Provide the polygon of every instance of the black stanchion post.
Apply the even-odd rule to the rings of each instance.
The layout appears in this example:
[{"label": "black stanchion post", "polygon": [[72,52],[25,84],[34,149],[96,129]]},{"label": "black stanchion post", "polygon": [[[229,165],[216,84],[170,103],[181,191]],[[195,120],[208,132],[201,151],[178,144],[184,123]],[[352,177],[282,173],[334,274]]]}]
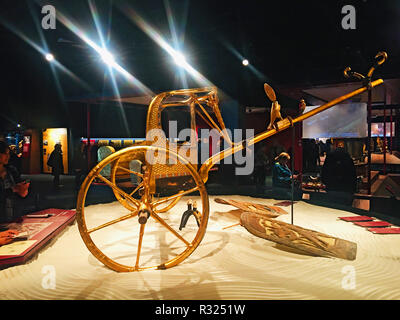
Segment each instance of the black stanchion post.
[{"label": "black stanchion post", "polygon": [[292,148],[291,167],[292,171],[291,188],[291,224],[293,224],[293,216],[294,212],[293,208],[294,196],[294,180],[293,176],[294,172],[294,163],[295,145],[295,127],[293,123],[292,130]]},{"label": "black stanchion post", "polygon": [[371,144],[371,140],[372,142],[371,133],[371,117],[372,109],[371,104],[372,106],[371,88],[368,88],[368,92],[367,113],[367,123],[368,127],[367,150],[368,154],[367,155],[367,177],[368,191],[368,195],[371,195]]}]

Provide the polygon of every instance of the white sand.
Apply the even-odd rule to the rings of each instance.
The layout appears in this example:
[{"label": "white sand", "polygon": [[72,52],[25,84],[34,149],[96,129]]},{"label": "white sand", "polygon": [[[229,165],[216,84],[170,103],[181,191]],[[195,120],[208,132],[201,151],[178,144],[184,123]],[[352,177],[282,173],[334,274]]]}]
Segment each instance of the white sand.
[{"label": "white sand", "polygon": [[[353,261],[304,255],[282,247],[272,242],[253,236],[242,227],[238,226],[224,230],[221,229],[239,221],[234,214],[227,213],[235,207],[215,203],[213,195],[210,199],[210,219],[204,239],[191,256],[177,266],[166,270],[148,270],[140,272],[118,273],[105,267],[87,249],[80,236],[76,223],[68,227],[34,258],[24,265],[12,267],[0,271],[0,299],[172,299],[184,300],[211,299],[215,300],[244,299],[400,299],[400,235],[375,235],[351,223],[339,220],[338,216],[351,216],[355,214],[299,202],[295,204],[294,224],[358,243],[357,259]],[[119,202],[94,206],[87,207],[86,213],[95,215],[100,218],[108,218],[122,211]],[[239,196],[225,196],[225,198],[275,205],[279,201],[271,199],[261,199]],[[46,288],[49,270],[55,270],[55,289]],[[277,219],[290,223],[290,207],[285,207],[289,214]],[[158,245],[145,235],[146,244],[153,248]],[[185,200],[172,210],[184,211]],[[115,238],[123,227],[114,225]],[[129,240],[123,244],[129,250]],[[188,230],[194,222],[189,219]],[[349,279],[353,270],[354,277]]]}]

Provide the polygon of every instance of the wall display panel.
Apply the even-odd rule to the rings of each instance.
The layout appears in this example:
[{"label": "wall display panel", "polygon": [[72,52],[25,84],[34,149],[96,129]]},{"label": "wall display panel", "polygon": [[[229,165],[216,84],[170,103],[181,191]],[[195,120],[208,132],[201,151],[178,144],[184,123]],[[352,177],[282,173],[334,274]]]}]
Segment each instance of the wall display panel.
[{"label": "wall display panel", "polygon": [[[367,137],[367,103],[350,103],[348,104],[340,104],[333,107],[304,121],[303,124],[303,138],[359,138]],[[319,106],[307,106],[304,112],[308,112],[318,107]]]},{"label": "wall display panel", "polygon": [[51,128],[43,130],[43,134],[42,146],[43,154],[43,173],[51,173],[51,168],[47,164],[48,159],[53,151],[55,144],[60,143],[62,147],[63,158],[64,174],[68,172],[68,137],[66,128]]},{"label": "wall display panel", "polygon": [[[378,136],[383,137],[384,135],[384,123],[372,123],[371,126],[371,134],[373,137],[377,137]],[[391,128],[390,127],[391,123],[387,121],[386,126],[386,137],[390,137]],[[395,136],[395,124],[396,123],[392,122],[392,136]]]}]

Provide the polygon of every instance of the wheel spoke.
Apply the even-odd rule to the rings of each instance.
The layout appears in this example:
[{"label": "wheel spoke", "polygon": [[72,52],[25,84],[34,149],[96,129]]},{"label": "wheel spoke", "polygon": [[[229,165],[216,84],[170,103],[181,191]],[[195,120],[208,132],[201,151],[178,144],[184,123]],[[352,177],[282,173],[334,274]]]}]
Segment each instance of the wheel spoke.
[{"label": "wheel spoke", "polygon": [[116,219],[108,222],[96,227],[89,230],[86,232],[89,234],[93,232],[109,226],[119,222],[122,221],[123,221],[136,216],[138,212],[137,210],[136,212],[132,213],[129,214]]},{"label": "wheel spoke", "polygon": [[161,218],[153,211],[151,214],[154,218],[166,228],[172,233],[179,239],[186,244],[187,247],[189,247],[192,245],[186,240],[177,232],[170,226]]},{"label": "wheel spoke", "polygon": [[131,196],[139,189],[139,188],[143,186],[143,182],[142,182],[128,195]]},{"label": "wheel spoke", "polygon": [[153,210],[157,213],[162,213],[166,212],[176,205],[176,204],[181,198],[181,196],[180,196],[178,197],[177,197],[171,201],[168,205],[163,208],[156,210],[155,209]]},{"label": "wheel spoke", "polygon": [[169,201],[178,197],[180,197],[184,195],[189,194],[200,189],[199,188],[198,186],[195,187],[186,191],[181,191],[178,193],[172,196],[166,197],[152,203],[153,207],[154,208],[161,204]]},{"label": "wheel spoke", "polygon": [[144,233],[145,224],[141,224],[140,227],[139,239],[138,246],[137,255],[136,259],[135,270],[138,270],[139,266],[139,260],[142,246],[142,242]]},{"label": "wheel spoke", "polygon": [[126,168],[125,167],[117,166],[117,169],[120,169],[126,172],[128,172],[132,174],[134,174],[142,178],[143,178],[143,174],[140,173]]},{"label": "wheel spoke", "polygon": [[104,182],[114,190],[124,197],[130,201],[138,208],[139,208],[140,202],[135,199],[134,199],[128,194],[119,188],[114,184],[104,177],[102,175],[98,174],[97,177]]}]

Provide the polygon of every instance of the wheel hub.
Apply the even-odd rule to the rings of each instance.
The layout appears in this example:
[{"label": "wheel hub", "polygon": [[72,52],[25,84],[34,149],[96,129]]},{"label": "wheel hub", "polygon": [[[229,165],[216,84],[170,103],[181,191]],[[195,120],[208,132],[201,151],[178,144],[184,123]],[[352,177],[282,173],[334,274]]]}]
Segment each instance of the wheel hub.
[{"label": "wheel hub", "polygon": [[146,224],[149,217],[150,217],[151,213],[149,209],[145,208],[144,209],[140,209],[138,215],[138,222],[141,224]]}]

